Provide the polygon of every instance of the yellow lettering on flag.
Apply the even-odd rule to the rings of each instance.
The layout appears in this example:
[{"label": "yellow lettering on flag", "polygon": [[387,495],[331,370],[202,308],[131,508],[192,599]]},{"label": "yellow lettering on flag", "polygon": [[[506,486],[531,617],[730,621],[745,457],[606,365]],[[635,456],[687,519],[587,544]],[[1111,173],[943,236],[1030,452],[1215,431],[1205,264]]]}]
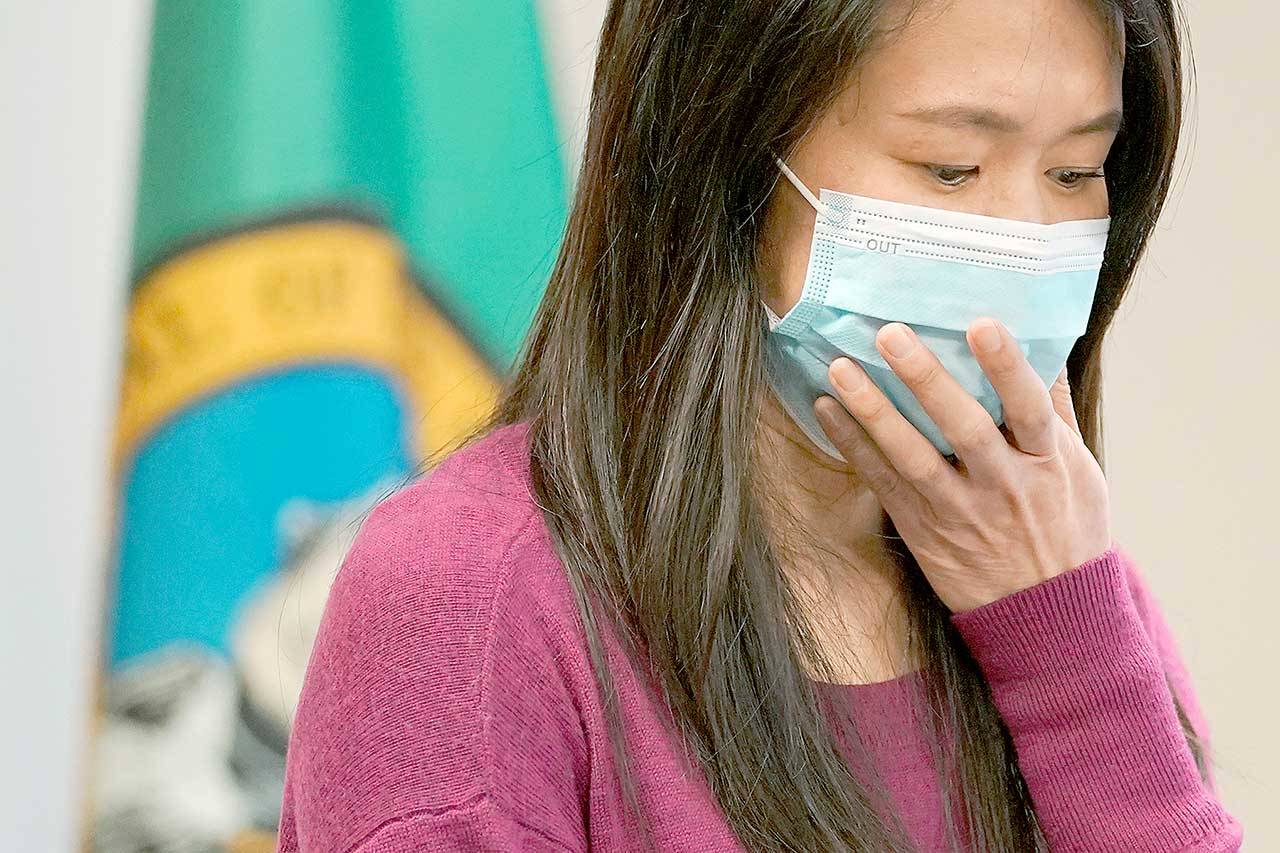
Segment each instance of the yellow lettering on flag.
[{"label": "yellow lettering on flag", "polygon": [[130,312],[114,460],[117,471],[139,443],[165,420],[202,398],[254,375],[323,362],[353,362],[383,370],[405,395],[414,450],[424,459],[464,434],[492,411],[499,389],[498,377],[456,327],[410,281],[400,243],[377,226],[343,219],[278,224],[218,239],[179,254],[150,273],[136,291]]}]

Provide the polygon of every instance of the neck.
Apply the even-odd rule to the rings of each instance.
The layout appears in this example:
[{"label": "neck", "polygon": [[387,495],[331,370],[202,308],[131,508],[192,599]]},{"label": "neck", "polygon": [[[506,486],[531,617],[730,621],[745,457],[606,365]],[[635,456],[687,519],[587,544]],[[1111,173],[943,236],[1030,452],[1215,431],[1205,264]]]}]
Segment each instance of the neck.
[{"label": "neck", "polygon": [[877,565],[885,563],[888,555],[883,536],[884,514],[879,502],[850,465],[823,452],[804,434],[780,405],[773,393],[767,393],[762,410],[759,437],[769,492],[776,497],[776,517],[770,520],[781,542],[796,544],[803,534],[842,556]]},{"label": "neck", "polygon": [[767,516],[780,567],[800,597],[813,634],[830,660],[838,680],[856,682],[889,677],[904,668],[905,616],[901,565],[884,533],[884,514],[879,502],[850,465],[826,455],[809,440],[769,392],[762,410],[759,437]]}]

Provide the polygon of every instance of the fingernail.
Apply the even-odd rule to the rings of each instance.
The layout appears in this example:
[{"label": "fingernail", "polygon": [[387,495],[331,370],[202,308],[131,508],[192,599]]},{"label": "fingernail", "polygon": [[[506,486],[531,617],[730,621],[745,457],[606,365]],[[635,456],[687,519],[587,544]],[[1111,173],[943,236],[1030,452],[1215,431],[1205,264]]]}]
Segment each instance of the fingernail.
[{"label": "fingernail", "polygon": [[836,359],[831,366],[831,377],[834,384],[842,390],[851,393],[861,390],[866,381],[865,375],[860,369],[856,367],[850,359],[841,357]]},{"label": "fingernail", "polygon": [[999,330],[994,321],[985,318],[974,323],[974,337],[978,350],[988,353],[993,353],[999,350],[1002,344],[1002,338]]},{"label": "fingernail", "polygon": [[823,395],[814,402],[814,411],[825,429],[838,426],[838,412],[844,411],[843,407],[828,395]]},{"label": "fingernail", "polygon": [[915,335],[906,325],[899,323],[893,323],[884,328],[884,345],[890,354],[896,358],[902,358],[908,355],[913,351],[915,344]]}]

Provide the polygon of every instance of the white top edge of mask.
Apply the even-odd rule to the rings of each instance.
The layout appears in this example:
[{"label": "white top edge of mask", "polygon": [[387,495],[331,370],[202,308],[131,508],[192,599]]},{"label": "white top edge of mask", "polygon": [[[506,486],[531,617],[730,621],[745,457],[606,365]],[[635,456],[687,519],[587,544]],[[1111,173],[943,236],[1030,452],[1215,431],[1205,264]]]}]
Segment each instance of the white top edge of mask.
[{"label": "white top edge of mask", "polygon": [[850,215],[860,213],[896,222],[918,222],[923,225],[976,232],[1003,237],[1046,241],[1077,237],[1094,237],[1104,235],[1109,231],[1111,216],[1050,223],[1039,223],[893,201],[822,188],[819,193],[820,201],[834,223],[839,224]]}]

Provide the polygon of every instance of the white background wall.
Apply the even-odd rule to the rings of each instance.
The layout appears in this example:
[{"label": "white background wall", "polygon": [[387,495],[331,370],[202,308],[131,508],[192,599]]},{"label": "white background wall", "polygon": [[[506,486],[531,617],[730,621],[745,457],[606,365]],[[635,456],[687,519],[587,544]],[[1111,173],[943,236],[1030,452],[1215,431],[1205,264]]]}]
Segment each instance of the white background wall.
[{"label": "white background wall", "polygon": [[0,523],[6,548],[0,597],[0,671],[5,682],[0,707],[0,851],[72,851],[77,839],[90,720],[88,713],[104,584],[107,454],[115,401],[149,7],[139,0],[46,3],[9,0],[0,4],[0,413],[1,448]]},{"label": "white background wall", "polygon": [[1243,0],[1199,0],[1188,5],[1199,84],[1196,124],[1186,141],[1182,179],[1160,224],[1152,255],[1110,337],[1107,366],[1108,468],[1112,489],[1116,535],[1130,544],[1179,640],[1212,730],[1218,778],[1228,807],[1245,824],[1246,850],[1280,850],[1280,747],[1274,729],[1280,699],[1276,608],[1279,601],[1280,454],[1276,448],[1280,379],[1280,266],[1270,252],[1280,246],[1280,221],[1273,206],[1280,163],[1280,65],[1274,38],[1280,30],[1280,5]]},{"label": "white background wall", "polygon": [[[86,752],[89,701],[105,580],[106,458],[114,405],[149,12],[143,0],[67,3],[0,3],[0,435],[4,462],[0,517],[9,552],[0,604],[0,661],[8,689],[0,708],[0,850],[63,851],[74,849]],[[1160,229],[1153,256],[1115,330],[1108,360],[1108,457],[1118,535],[1141,562],[1181,643],[1213,730],[1220,782],[1229,808],[1245,822],[1249,850],[1280,849],[1280,823],[1274,818],[1280,750],[1272,731],[1277,689],[1275,493],[1280,474],[1273,437],[1280,410],[1275,398],[1280,361],[1275,319],[1280,313],[1280,275],[1268,250],[1277,244],[1276,217],[1269,206],[1280,161],[1280,61],[1272,44],[1280,13],[1272,3],[1200,0],[1189,5],[1200,74],[1197,135],[1187,171]],[[603,13],[604,0],[540,0],[558,112],[576,132],[564,155],[573,166],[591,72],[592,40]]]}]

